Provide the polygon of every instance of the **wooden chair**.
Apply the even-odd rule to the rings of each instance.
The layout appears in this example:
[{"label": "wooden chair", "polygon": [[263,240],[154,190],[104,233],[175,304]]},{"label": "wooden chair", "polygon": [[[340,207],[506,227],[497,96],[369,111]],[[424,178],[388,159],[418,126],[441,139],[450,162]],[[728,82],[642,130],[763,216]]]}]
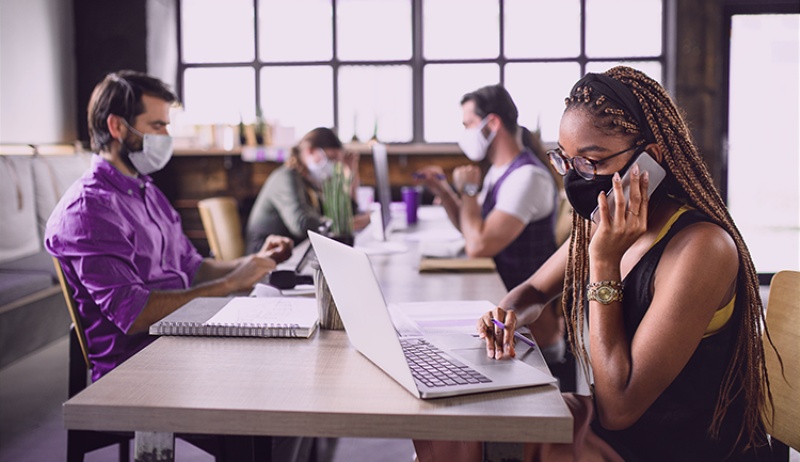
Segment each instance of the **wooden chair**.
[{"label": "wooden chair", "polygon": [[[270,461],[271,438],[233,435],[220,436],[208,435],[182,435],[181,439],[212,455],[216,462],[239,461]],[[66,281],[62,267],[57,259],[53,258],[54,264],[71,319],[68,374],[68,397],[72,397],[88,386],[91,367],[85,334],[71,290]],[[134,433],[68,430],[67,447],[67,462],[82,462],[86,453],[119,443],[119,462],[130,462],[130,440],[134,437]]]},{"label": "wooden chair", "polygon": [[783,368],[779,362],[777,356],[765,336],[764,345],[767,368],[774,404],[774,421],[768,423],[768,431],[772,438],[773,450],[777,460],[789,462],[789,446],[800,452],[800,271],[781,271],[774,276],[771,282],[767,307],[766,322],[773,342],[781,356]]},{"label": "wooden chair", "polygon": [[[88,357],[88,352],[85,334],[78,313],[77,308],[71,294],[71,290],[67,284],[59,261],[53,258],[55,268],[72,322],[70,333],[68,374],[68,397],[72,397],[88,386],[88,374],[91,369],[91,364]],[[67,462],[83,462],[85,454],[94,450],[117,444],[119,445],[119,462],[129,462],[130,442],[134,435],[132,433],[128,434],[78,430],[68,430],[67,443]]]},{"label": "wooden chair", "polygon": [[232,197],[216,197],[198,201],[198,207],[201,219],[208,241],[211,252],[215,259],[227,261],[243,256],[245,252],[245,247],[240,216],[236,199]]}]

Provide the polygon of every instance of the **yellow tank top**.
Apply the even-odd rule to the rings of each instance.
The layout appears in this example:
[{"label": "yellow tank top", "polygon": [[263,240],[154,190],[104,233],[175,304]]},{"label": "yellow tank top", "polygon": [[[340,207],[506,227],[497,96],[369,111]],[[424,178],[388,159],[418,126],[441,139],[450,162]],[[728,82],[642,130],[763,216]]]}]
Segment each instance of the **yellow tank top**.
[{"label": "yellow tank top", "polygon": [[[734,308],[736,296],[734,295],[724,307],[718,309],[714,314],[704,333],[703,338],[713,335],[723,328],[731,318]],[[653,246],[663,238],[678,218],[684,213],[693,209],[688,205],[682,205],[669,219],[659,232],[651,247]]]}]

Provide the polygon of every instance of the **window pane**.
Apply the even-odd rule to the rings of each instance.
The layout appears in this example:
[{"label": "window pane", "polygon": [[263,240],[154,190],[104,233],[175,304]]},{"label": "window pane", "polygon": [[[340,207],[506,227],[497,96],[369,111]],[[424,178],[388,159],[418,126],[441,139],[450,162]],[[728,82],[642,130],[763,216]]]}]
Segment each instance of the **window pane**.
[{"label": "window pane", "polygon": [[615,62],[605,61],[587,62],[586,69],[586,73],[601,73],[616,66],[621,65],[632,67],[643,72],[651,78],[662,84],[662,64],[658,61],[621,61]]},{"label": "window pane", "polygon": [[332,13],[331,0],[259,0],[259,52],[263,61],[271,62],[280,61],[315,61],[330,60],[332,56]]},{"label": "window pane", "polygon": [[463,118],[460,103],[463,95],[484,86],[499,83],[499,66],[495,64],[443,64],[441,65],[427,65],[424,69],[424,130],[425,140],[431,142],[454,142],[458,140],[464,129],[462,123]]},{"label": "window pane", "polygon": [[788,15],[734,15],[731,22],[730,66],[728,180],[728,202],[731,212],[751,252],[757,272],[771,273],[786,269],[800,271],[800,183],[797,178],[800,174],[800,140],[797,129],[800,124],[800,86],[800,75],[800,14]]},{"label": "window pane", "polygon": [[409,142],[413,139],[412,114],[412,72],[410,66],[342,66],[339,71],[339,134],[343,140],[350,140],[355,132],[359,140],[365,141],[371,138],[377,123],[377,135],[379,140],[385,142]]},{"label": "window pane", "polygon": [[505,80],[505,85],[515,102],[519,112],[519,124],[524,126],[533,131],[540,125],[542,138],[546,142],[557,142],[560,120],[565,107],[564,99],[568,96],[573,84],[580,78],[580,66],[576,63],[514,63],[506,65]]},{"label": "window pane", "polygon": [[234,124],[240,122],[240,116],[246,123],[255,120],[255,74],[253,68],[207,68],[205,69],[187,69],[184,74],[184,103],[186,110],[182,120],[187,123],[191,121],[198,124],[225,123]]},{"label": "window pane", "polygon": [[659,56],[662,52],[662,0],[586,0],[586,55],[592,57],[641,56]]},{"label": "window pane", "polygon": [[342,60],[406,60],[412,57],[412,40],[411,36],[412,20],[410,0],[337,0],[337,57]]},{"label": "window pane", "polygon": [[578,0],[561,0],[556,2],[544,0],[505,0],[504,13],[504,55],[509,58],[532,58],[577,57],[580,53],[580,4]]},{"label": "window pane", "polygon": [[296,66],[294,67],[268,67],[262,69],[261,80],[261,107],[264,118],[271,123],[277,123],[282,126],[294,127],[295,135],[298,139],[313,128],[320,127],[333,127],[333,72],[331,66]]},{"label": "window pane", "polygon": [[497,0],[425,0],[423,4],[423,38],[424,58],[429,59],[463,59],[496,58],[499,54],[499,5]]},{"label": "window pane", "polygon": [[254,16],[252,0],[228,0],[223,7],[217,0],[192,0],[181,3],[181,20],[183,61],[189,63],[212,62],[248,62],[254,60]]}]

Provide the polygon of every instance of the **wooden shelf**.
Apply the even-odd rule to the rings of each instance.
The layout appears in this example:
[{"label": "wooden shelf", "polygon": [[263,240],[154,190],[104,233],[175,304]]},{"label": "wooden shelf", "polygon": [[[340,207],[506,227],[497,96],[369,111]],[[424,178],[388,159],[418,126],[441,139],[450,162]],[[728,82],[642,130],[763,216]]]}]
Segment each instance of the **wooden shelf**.
[{"label": "wooden shelf", "polygon": [[[394,155],[401,156],[407,155],[418,156],[464,155],[455,143],[391,143],[387,145],[387,151],[390,156]],[[178,157],[195,156],[241,156],[242,152],[242,147],[237,147],[231,150],[227,150],[216,148],[202,149],[204,148],[182,148],[174,150],[174,155]],[[371,154],[371,145],[368,143],[344,143],[345,150],[353,151],[363,154]],[[264,160],[259,160],[259,162],[281,162],[289,148],[283,147],[252,147],[251,148],[264,150],[268,152],[275,150],[280,151],[283,153],[278,159],[273,159],[268,154]]]}]

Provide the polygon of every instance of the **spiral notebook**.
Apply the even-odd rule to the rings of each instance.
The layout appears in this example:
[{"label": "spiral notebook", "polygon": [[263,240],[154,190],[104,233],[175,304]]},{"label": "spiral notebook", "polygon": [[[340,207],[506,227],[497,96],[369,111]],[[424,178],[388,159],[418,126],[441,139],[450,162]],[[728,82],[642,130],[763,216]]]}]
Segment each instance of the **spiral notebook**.
[{"label": "spiral notebook", "polygon": [[222,336],[245,337],[286,337],[309,338],[318,326],[318,314],[316,300],[311,298],[283,297],[264,298],[256,297],[233,297],[220,308],[220,297],[201,297],[190,302],[150,327],[149,334],[155,335]]}]

